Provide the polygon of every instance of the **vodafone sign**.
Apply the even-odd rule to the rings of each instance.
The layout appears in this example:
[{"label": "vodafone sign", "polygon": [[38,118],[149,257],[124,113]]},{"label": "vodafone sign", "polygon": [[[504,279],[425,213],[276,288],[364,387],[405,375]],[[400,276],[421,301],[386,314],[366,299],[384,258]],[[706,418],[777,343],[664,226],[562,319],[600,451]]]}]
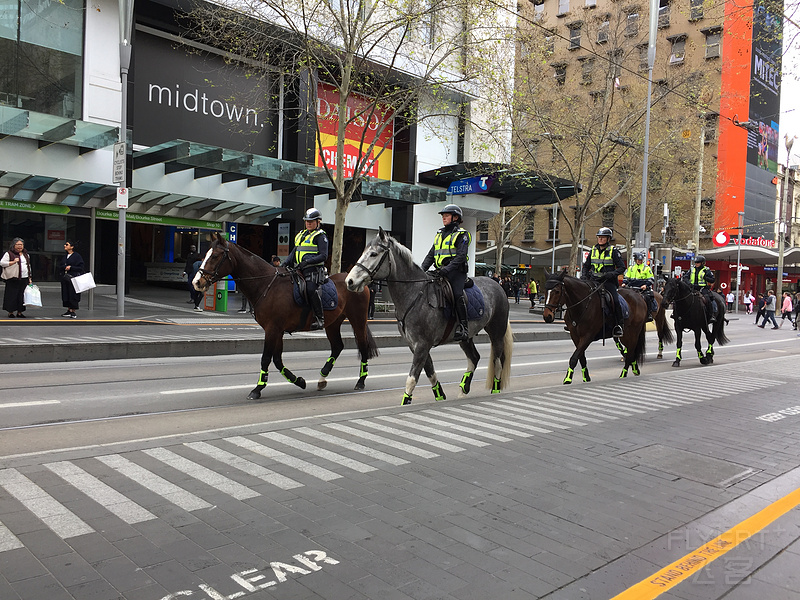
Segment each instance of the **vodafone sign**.
[{"label": "vodafone sign", "polygon": [[718,247],[722,247],[727,245],[730,241],[730,237],[728,233],[724,231],[720,231],[715,233],[713,237],[713,242],[714,246]]}]

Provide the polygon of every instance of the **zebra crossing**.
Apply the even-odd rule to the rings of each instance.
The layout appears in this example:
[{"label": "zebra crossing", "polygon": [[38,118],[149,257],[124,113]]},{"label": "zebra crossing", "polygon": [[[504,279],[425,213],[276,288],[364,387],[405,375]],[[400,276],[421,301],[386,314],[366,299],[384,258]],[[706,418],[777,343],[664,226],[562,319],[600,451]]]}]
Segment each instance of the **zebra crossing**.
[{"label": "zebra crossing", "polygon": [[[106,519],[113,517],[129,525],[158,519],[156,507],[166,503],[189,513],[212,509],[220,497],[243,501],[259,497],[272,489],[286,491],[384,470],[389,471],[419,460],[428,460],[492,446],[661,411],[680,410],[702,402],[739,393],[760,391],[796,378],[788,359],[760,363],[746,376],[737,365],[714,367],[715,377],[736,382],[734,392],[720,386],[694,394],[697,370],[663,373],[649,377],[604,384],[603,388],[579,385],[536,390],[523,394],[505,395],[471,403],[445,403],[401,413],[356,418],[247,435],[239,435],[70,460],[44,462],[40,468],[0,468],[0,553],[24,547],[10,523],[3,523],[3,514],[26,510],[63,540],[98,531],[86,515]],[[92,509],[77,515],[47,488],[53,486],[53,477],[72,490],[68,497],[91,503]]]}]

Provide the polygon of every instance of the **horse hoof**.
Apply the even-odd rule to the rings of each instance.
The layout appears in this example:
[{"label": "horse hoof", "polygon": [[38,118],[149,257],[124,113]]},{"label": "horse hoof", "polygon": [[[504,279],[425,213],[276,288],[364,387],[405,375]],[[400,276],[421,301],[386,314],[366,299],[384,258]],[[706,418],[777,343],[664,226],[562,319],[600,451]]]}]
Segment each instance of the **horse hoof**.
[{"label": "horse hoof", "polygon": [[365,388],[365,384],[364,380],[360,379],[359,379],[355,385],[354,390],[364,390]]},{"label": "horse hoof", "polygon": [[295,384],[298,387],[305,390],[307,385],[305,379],[301,377],[297,377]]},{"label": "horse hoof", "polygon": [[702,365],[706,365],[709,364],[708,360],[704,357],[700,357],[700,362]]},{"label": "horse hoof", "polygon": [[327,386],[327,380],[323,378],[319,380],[318,379],[317,387],[317,391],[320,391],[324,390]]},{"label": "horse hoof", "polygon": [[403,406],[410,405],[412,401],[412,396],[408,395],[409,394],[404,394],[401,402],[401,406]]},{"label": "horse hoof", "polygon": [[675,360],[672,365],[672,367],[680,367],[680,362],[681,361]]},{"label": "horse hoof", "polygon": [[656,358],[659,359],[663,359],[663,354],[659,353]]},{"label": "horse hoof", "polygon": [[564,380],[563,383],[564,385],[568,385],[572,383],[572,380]]},{"label": "horse hoof", "polygon": [[458,389],[460,390],[457,398],[462,399],[467,397],[467,393],[461,388]]},{"label": "horse hoof", "polygon": [[248,394],[247,399],[250,400],[257,400],[261,398],[261,394],[260,391],[254,390]]}]

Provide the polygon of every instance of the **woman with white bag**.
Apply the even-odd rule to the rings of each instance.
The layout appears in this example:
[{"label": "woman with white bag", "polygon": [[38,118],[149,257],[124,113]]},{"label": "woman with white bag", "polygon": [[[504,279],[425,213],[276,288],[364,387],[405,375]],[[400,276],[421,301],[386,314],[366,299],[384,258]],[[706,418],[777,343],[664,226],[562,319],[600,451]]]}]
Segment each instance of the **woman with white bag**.
[{"label": "woman with white bag", "polygon": [[75,251],[75,247],[70,241],[66,241],[64,245],[66,255],[60,262],[59,268],[62,273],[61,287],[62,305],[68,310],[60,316],[71,318],[77,318],[76,310],[79,308],[81,294],[76,292],[71,279],[85,273],[84,259]]},{"label": "woman with white bag", "polygon": [[30,258],[24,247],[24,241],[18,237],[12,240],[10,248],[0,259],[0,266],[2,270],[0,276],[6,283],[3,301],[3,309],[7,311],[9,318],[25,318],[24,294],[26,286],[32,282]]}]

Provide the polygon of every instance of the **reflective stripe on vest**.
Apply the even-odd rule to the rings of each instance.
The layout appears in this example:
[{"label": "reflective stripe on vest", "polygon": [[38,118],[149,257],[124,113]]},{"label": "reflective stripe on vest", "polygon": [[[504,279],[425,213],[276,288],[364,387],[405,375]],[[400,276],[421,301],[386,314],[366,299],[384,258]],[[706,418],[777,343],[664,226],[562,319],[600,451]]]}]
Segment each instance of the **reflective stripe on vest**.
[{"label": "reflective stripe on vest", "polygon": [[317,236],[323,232],[323,230],[318,228],[312,231],[304,230],[297,234],[295,240],[295,263],[298,264],[303,260],[306,255],[318,254],[318,248],[315,240]]},{"label": "reflective stripe on vest", "polygon": [[614,268],[614,264],[612,255],[613,249],[610,245],[604,250],[599,249],[597,246],[593,246],[590,257],[591,265],[595,273],[600,273],[604,267],[609,267]]},{"label": "reflective stripe on vest", "polygon": [[441,268],[446,259],[455,257],[457,253],[455,245],[459,235],[463,234],[467,235],[468,244],[471,243],[471,236],[469,232],[462,228],[457,228],[449,234],[443,237],[441,232],[437,232],[434,242],[434,263],[436,268]]},{"label": "reflective stripe on vest", "polygon": [[691,283],[700,287],[706,287],[707,283],[705,279],[705,272],[708,267],[704,266],[699,270],[697,270],[696,267],[693,267],[690,274],[690,283]]}]

